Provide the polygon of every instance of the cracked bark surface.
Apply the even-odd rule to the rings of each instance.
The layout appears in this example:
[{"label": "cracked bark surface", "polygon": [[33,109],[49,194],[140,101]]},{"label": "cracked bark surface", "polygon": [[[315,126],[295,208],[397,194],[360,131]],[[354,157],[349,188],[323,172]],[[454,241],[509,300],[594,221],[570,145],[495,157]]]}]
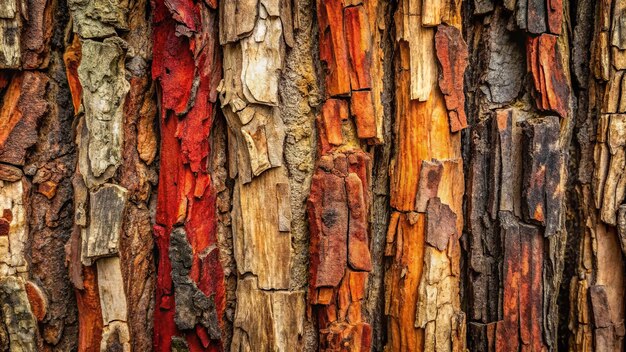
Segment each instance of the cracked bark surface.
[{"label": "cracked bark surface", "polygon": [[[462,81],[466,46],[458,32],[461,28],[460,2],[425,2],[409,0],[399,2],[394,16],[396,25],[395,86],[396,117],[394,130],[395,152],[390,166],[391,206],[392,211],[387,234],[385,254],[388,264],[385,280],[385,313],[388,317],[386,351],[462,351],[465,347],[465,314],[461,311],[460,290],[460,262],[461,250],[459,240],[463,224],[462,200],[464,189],[460,128],[465,127],[459,121],[459,109],[455,81]],[[449,70],[453,66],[461,71]],[[456,57],[450,55],[454,49]]]},{"label": "cracked bark surface", "polygon": [[583,102],[579,114],[579,132],[577,138],[581,146],[580,164],[577,173],[576,194],[581,205],[579,212],[581,225],[577,234],[581,237],[578,243],[577,269],[570,282],[570,345],[575,351],[608,350],[624,349],[624,253],[623,209],[624,187],[621,177],[623,165],[623,114],[626,110],[622,77],[626,69],[624,33],[624,15],[626,7],[622,2],[600,1],[595,8],[586,3],[581,4],[578,16],[583,18],[585,8],[594,14],[587,25],[592,34],[590,38],[580,38],[580,42],[591,47],[588,68],[576,77],[586,89],[579,96]]},{"label": "cracked bark surface", "polygon": [[616,351],[624,349],[626,222],[626,156],[626,6],[622,0],[221,0],[6,0],[0,4],[0,351]]},{"label": "cracked bark surface", "polygon": [[156,1],[153,15],[154,33],[152,76],[159,82],[161,144],[159,184],[154,232],[159,255],[156,298],[154,313],[155,330],[153,348],[158,351],[170,351],[181,346],[190,351],[216,351],[224,349],[227,325],[223,323],[226,300],[223,266],[219,258],[217,233],[220,220],[216,202],[221,181],[213,178],[209,165],[212,159],[209,137],[216,117],[217,85],[222,75],[217,31],[218,17],[217,2],[194,4],[190,1],[176,2]]},{"label": "cracked bark surface", "polygon": [[[475,1],[467,34],[469,46],[476,48],[487,47],[489,52],[474,51],[470,58],[469,96],[471,108],[470,128],[466,150],[469,155],[467,215],[465,248],[468,252],[467,269],[468,323],[469,348],[479,350],[560,350],[557,345],[558,318],[567,308],[558,295],[566,280],[563,273],[568,232],[566,225],[566,188],[569,184],[567,169],[575,109],[569,66],[570,58],[570,43],[564,14],[571,4],[559,1],[546,4],[538,2],[512,1],[483,7]],[[507,70],[492,71],[499,65]]]}]

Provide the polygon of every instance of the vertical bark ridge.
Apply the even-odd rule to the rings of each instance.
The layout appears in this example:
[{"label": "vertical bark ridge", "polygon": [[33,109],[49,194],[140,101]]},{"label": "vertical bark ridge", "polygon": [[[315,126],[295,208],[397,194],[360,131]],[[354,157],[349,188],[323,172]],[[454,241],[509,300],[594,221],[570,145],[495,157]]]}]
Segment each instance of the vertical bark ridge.
[{"label": "vertical bark ridge", "polygon": [[363,306],[364,319],[372,326],[372,351],[379,351],[383,349],[386,339],[386,317],[384,313],[385,298],[384,287],[385,266],[384,253],[390,214],[389,199],[389,170],[393,144],[392,135],[392,125],[395,90],[393,81],[394,77],[394,62],[393,58],[394,42],[392,35],[394,5],[388,1],[371,1],[364,3],[368,10],[369,28],[372,33],[372,64],[371,73],[373,87],[372,91],[373,101],[378,110],[377,123],[382,123],[382,137],[376,140],[377,144],[369,144],[365,149],[371,156],[372,171],[370,185],[371,199],[369,215],[370,229],[369,241],[372,264],[372,269],[369,274]]},{"label": "vertical bark ridge", "polygon": [[159,256],[158,261],[157,292],[154,314],[155,327],[154,346],[155,351],[185,350],[194,351],[220,351],[226,346],[227,326],[223,320],[226,307],[226,294],[223,263],[220,259],[220,246],[218,242],[218,231],[223,231],[221,214],[226,210],[216,202],[224,200],[224,177],[219,170],[219,149],[212,151],[210,147],[220,147],[219,140],[213,143],[209,140],[216,116],[217,88],[222,75],[222,68],[218,38],[218,1],[199,2],[185,1],[180,2],[156,1],[153,15],[154,31],[152,76],[159,82],[161,141],[159,186],[154,233]]},{"label": "vertical bark ridge", "polygon": [[[292,254],[292,215],[289,170],[284,161],[286,129],[281,112],[282,105],[280,80],[285,68],[287,50],[294,46],[294,20],[293,2],[288,0],[260,1],[237,1],[220,2],[220,42],[223,52],[224,76],[219,88],[222,108],[228,124],[229,176],[235,180],[232,209],[233,248],[238,277],[236,292],[236,304],[231,351],[264,350],[289,351],[303,349],[304,323],[304,291],[298,287],[292,288],[291,268]],[[296,21],[300,14],[296,12]]]},{"label": "vertical bark ridge", "polygon": [[570,75],[570,44],[565,20],[568,9],[568,2],[556,1],[551,3],[510,1],[503,4],[475,1],[466,13],[471,24],[467,32],[471,49],[471,79],[467,85],[471,127],[468,137],[467,153],[469,157],[467,203],[467,300],[469,348],[473,350],[553,350],[557,349],[558,309],[558,294],[561,282],[567,233],[565,225],[565,189],[567,182],[566,170],[574,118],[574,108]]},{"label": "vertical bark ridge", "polygon": [[71,133],[72,115],[68,102],[69,95],[61,57],[62,45],[51,45],[63,41],[63,31],[68,21],[66,4],[49,1],[30,1],[13,0],[0,3],[0,277],[0,350],[39,351],[58,351],[75,349],[77,339],[77,324],[76,303],[65,267],[64,247],[72,228],[71,200],[72,196],[71,177],[74,170],[75,154]]},{"label": "vertical bark ridge", "polygon": [[623,204],[626,186],[623,181],[624,157],[624,136],[626,104],[623,76],[626,71],[626,39],[625,35],[626,4],[619,1],[599,1],[593,10],[595,21],[590,29],[592,36],[588,75],[580,78],[587,89],[588,108],[580,113],[584,119],[579,136],[582,152],[579,173],[578,195],[583,208],[581,216],[584,226],[581,232],[578,267],[576,276],[572,277],[570,291],[571,309],[569,326],[571,330],[570,349],[576,351],[620,350],[624,348],[624,294],[625,290],[624,275],[624,257],[626,253],[626,208]]},{"label": "vertical bark ridge", "polygon": [[395,148],[391,166],[391,219],[386,239],[387,245],[385,252],[389,263],[386,275],[386,300],[385,313],[388,317],[388,333],[386,351],[462,351],[465,347],[465,315],[461,310],[459,286],[460,274],[460,250],[459,239],[463,224],[462,199],[464,188],[460,130],[466,127],[461,89],[467,58],[467,49],[461,35],[460,1],[426,2],[407,0],[399,2],[395,15],[396,34],[395,71],[396,97]]},{"label": "vertical bark ridge", "polygon": [[157,152],[156,133],[153,126],[156,109],[152,84],[149,74],[149,63],[151,59],[150,26],[146,21],[147,1],[119,2],[80,2],[69,0],[68,4],[73,26],[63,57],[75,118],[75,136],[78,160],[72,183],[74,191],[74,229],[67,245],[70,278],[75,287],[79,314],[79,329],[78,350],[91,351],[119,349],[125,351],[150,349],[152,344],[152,317],[155,274],[152,250],[153,245],[149,205],[152,187],[157,181],[154,160]]},{"label": "vertical bark ridge", "polygon": [[626,166],[626,6],[622,0],[399,0],[3,0],[0,5],[0,352],[19,351],[465,351],[615,351],[624,349],[626,218],[624,170]]},{"label": "vertical bark ridge", "polygon": [[369,247],[372,165],[368,146],[384,143],[382,94],[383,88],[383,64],[379,26],[384,24],[384,18],[379,12],[382,3],[375,1],[317,1],[317,17],[319,29],[319,47],[324,73],[325,98],[317,119],[318,141],[318,160],[307,204],[311,238],[310,242],[309,313],[316,321],[319,329],[320,350],[337,351],[346,349],[359,351],[372,349],[372,327],[363,316],[368,277],[373,265]]}]

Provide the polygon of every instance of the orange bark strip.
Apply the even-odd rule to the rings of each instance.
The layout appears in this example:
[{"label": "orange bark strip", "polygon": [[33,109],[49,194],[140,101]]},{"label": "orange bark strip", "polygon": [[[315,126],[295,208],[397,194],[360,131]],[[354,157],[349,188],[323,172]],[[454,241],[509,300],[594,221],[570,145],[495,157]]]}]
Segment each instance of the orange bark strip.
[{"label": "orange bark strip", "polygon": [[[438,40],[431,26],[440,19],[438,3],[424,2],[401,1],[395,14],[396,32],[395,69],[396,118],[394,134],[395,150],[390,170],[390,203],[393,211],[388,233],[385,254],[389,259],[390,266],[385,275],[386,303],[385,311],[388,318],[387,341],[386,349],[392,351],[463,351],[465,347],[465,317],[460,306],[459,284],[460,274],[460,247],[458,241],[463,227],[462,202],[464,188],[460,146],[460,133],[456,132],[467,124],[447,112],[463,112],[458,100],[462,95],[463,53],[454,52],[463,45],[457,27],[438,26]],[[441,68],[437,63],[434,50],[440,57]],[[425,13],[430,15],[425,22],[420,19]]]},{"label": "orange bark strip", "polygon": [[369,351],[371,347],[371,327],[361,319],[361,302],[364,298],[367,276],[372,267],[371,256],[369,251],[367,213],[369,195],[367,181],[367,175],[369,168],[369,156],[360,150],[345,153],[337,152],[321,157],[317,171],[313,178],[310,195],[307,204],[311,235],[310,252],[309,302],[320,325],[320,344],[323,351],[344,351],[348,345],[352,351]]},{"label": "orange bark strip", "polygon": [[536,95],[536,102],[539,109],[547,111],[553,111],[559,114],[563,118],[567,117],[567,107],[569,99],[570,91],[568,80],[561,62],[560,55],[557,44],[558,37],[550,34],[544,34],[537,36],[528,36],[526,45],[527,49],[527,63],[528,71],[532,74]]},{"label": "orange bark strip", "polygon": [[14,76],[3,98],[0,108],[0,161],[16,165],[23,165],[25,162],[27,150],[37,142],[38,138],[37,128],[42,117],[48,112],[49,106],[45,98],[49,79],[45,74],[35,71],[25,71]]},{"label": "orange bark strip", "polygon": [[78,78],[78,67],[80,63],[82,53],[81,50],[81,44],[78,36],[75,36],[73,41],[66,49],[63,58],[65,65],[67,78],[75,114],[78,114],[82,98],[82,87]]},{"label": "orange bark strip", "polygon": [[[350,172],[345,179],[346,190],[350,214],[349,217],[348,242],[348,262],[353,269],[357,270],[368,271],[372,271],[372,265],[369,248],[368,237],[367,208],[365,197],[368,192],[364,189],[367,184],[362,181],[356,173]],[[360,294],[365,293],[361,289]]]},{"label": "orange bark strip", "polygon": [[367,89],[371,89],[371,79],[370,68],[372,63],[371,56],[371,37],[366,12],[363,6],[355,6],[344,9],[345,32],[350,58],[350,64],[351,88],[353,91]]},{"label": "orange bark strip", "polygon": [[[322,112],[321,116],[323,125],[322,127],[325,139],[322,143],[326,142],[336,146],[343,144],[342,129],[342,122],[348,119],[348,106],[346,100],[336,99],[328,99],[324,104],[322,108]],[[324,150],[331,147],[327,146]]]},{"label": "orange bark strip", "polygon": [[41,290],[37,285],[30,281],[25,283],[25,287],[31,309],[36,319],[41,322],[45,317],[47,310],[47,306],[46,299],[43,292]]},{"label": "orange bark strip", "polygon": [[329,1],[317,1],[318,17],[320,32],[320,57],[322,61],[326,63],[326,87],[327,93],[331,96],[336,96],[349,95],[351,90],[350,79],[350,65],[348,59],[348,50],[344,30],[343,6],[340,0],[333,0]]},{"label": "orange bark strip", "polygon": [[[397,84],[396,97],[396,109],[399,117],[398,122],[397,149],[394,171],[391,176],[391,206],[400,211],[410,211],[415,210],[415,203],[418,187],[418,177],[422,161],[434,158],[441,160],[460,158],[460,148],[453,146],[460,146],[460,134],[451,134],[447,116],[447,112],[443,95],[438,89],[433,89],[429,98],[423,102],[410,99],[410,92],[408,88],[410,84],[409,57],[409,49],[406,42],[400,42],[398,65],[396,69]],[[407,182],[407,180],[415,180],[415,182]]]},{"label": "orange bark strip", "polygon": [[503,309],[504,320],[497,322],[496,333],[496,350],[501,351],[517,351],[519,348],[519,289],[521,277],[521,249],[518,224],[510,217],[503,217],[501,227],[504,239],[504,246],[505,250],[504,259],[504,276]]},{"label": "orange bark strip", "polygon": [[309,217],[311,225],[311,235],[317,237],[312,241],[311,262],[318,264],[312,267],[312,288],[328,286],[333,287],[338,286],[344,274],[347,261],[346,255],[347,251],[348,216],[348,208],[344,181],[343,177],[333,174],[336,172],[341,174],[343,165],[343,176],[347,170],[346,160],[344,156],[331,161],[334,165],[327,170],[319,169],[313,178],[311,193],[308,201],[309,207]]},{"label": "orange bark strip", "polygon": [[501,228],[504,238],[504,275],[503,320],[497,323],[496,334],[496,350],[509,351],[518,349],[534,351],[541,351],[546,347],[543,341],[542,328],[539,322],[543,314],[543,257],[544,253],[543,236],[537,227],[518,222],[510,213],[501,213]]},{"label": "orange bark strip", "polygon": [[454,27],[446,25],[438,25],[435,37],[435,44],[437,56],[441,67],[441,74],[439,80],[439,87],[444,95],[450,123],[450,132],[456,132],[467,127],[467,120],[465,112],[464,79],[464,75],[468,62],[468,56],[467,45],[463,39],[461,31]]},{"label": "orange bark strip", "polygon": [[562,30],[563,10],[563,0],[547,0],[547,6],[548,28],[551,33],[557,35],[561,34]]},{"label": "orange bark strip", "polygon": [[385,289],[386,300],[385,313],[389,318],[387,348],[392,351],[422,351],[424,347],[424,329],[415,328],[414,324],[416,315],[416,300],[418,296],[418,289],[424,265],[423,261],[425,245],[425,215],[418,213],[407,214],[395,213],[398,217],[398,222],[390,225],[389,232],[393,234],[394,242],[388,245],[393,261],[386,274]]},{"label": "orange bark strip", "polygon": [[369,215],[371,169],[370,156],[360,148],[362,140],[378,137],[378,125],[372,94],[372,34],[369,29],[371,16],[361,2],[331,1],[319,0],[317,4],[320,33],[320,56],[326,67],[325,85],[327,98],[317,119],[320,157],[312,181],[307,207],[310,228],[309,311],[318,322],[320,349],[326,351],[370,351],[372,346],[372,328],[361,315],[362,303],[365,298],[366,282],[373,265],[369,245]]},{"label": "orange bark strip", "polygon": [[376,124],[374,112],[374,108],[371,93],[370,91],[353,91],[350,102],[351,115],[355,117],[355,119],[357,130],[357,134],[360,139],[372,138],[376,137]]},{"label": "orange bark strip", "polygon": [[100,306],[100,300],[95,266],[83,266],[83,289],[75,289],[76,298],[79,312],[78,316],[79,320],[79,331],[78,350],[86,352],[100,352],[100,343],[102,338],[103,326],[102,314]]}]

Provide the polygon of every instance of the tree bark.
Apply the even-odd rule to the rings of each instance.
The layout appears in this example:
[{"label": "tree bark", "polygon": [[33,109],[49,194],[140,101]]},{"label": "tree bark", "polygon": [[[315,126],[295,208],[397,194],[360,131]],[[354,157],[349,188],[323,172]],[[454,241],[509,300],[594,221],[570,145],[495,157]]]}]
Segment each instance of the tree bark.
[{"label": "tree bark", "polygon": [[480,350],[556,350],[559,316],[564,310],[557,298],[562,283],[565,246],[567,240],[565,191],[567,183],[567,168],[575,107],[569,70],[570,46],[566,13],[569,5],[567,1],[552,2],[549,6],[539,2],[506,2],[501,5],[475,1],[470,17],[473,25],[468,30],[468,38],[472,51],[469,93],[471,125],[466,152],[470,156],[467,199],[466,248],[468,252],[467,273],[469,348]]},{"label": "tree bark", "polygon": [[624,349],[626,222],[626,156],[626,6],[622,0],[398,0],[6,0],[0,4],[0,351],[616,351]]},{"label": "tree bark", "polygon": [[396,90],[395,153],[391,163],[391,217],[387,234],[385,255],[390,259],[385,280],[386,301],[385,310],[389,322],[386,351],[463,351],[465,343],[465,316],[460,307],[460,248],[459,243],[463,222],[462,199],[464,189],[460,131],[466,126],[463,102],[458,100],[458,95],[462,97],[463,75],[467,59],[467,49],[460,32],[460,2],[452,2],[444,6],[443,2],[424,3],[409,0],[399,2],[395,14],[395,84]]},{"label": "tree bark", "polygon": [[625,91],[621,88],[626,64],[626,47],[624,22],[626,5],[619,1],[600,1],[593,7],[586,2],[579,4],[578,16],[583,17],[586,11],[594,14],[594,20],[587,20],[586,28],[592,36],[580,38],[581,44],[591,46],[588,69],[577,77],[584,89],[581,95],[579,142],[581,146],[581,152],[576,191],[581,207],[579,213],[580,218],[578,258],[577,270],[571,279],[570,288],[570,345],[574,351],[609,350],[622,350],[624,346],[624,286],[626,243],[624,193],[624,186],[621,180],[624,166],[623,148],[624,114],[626,107]]}]

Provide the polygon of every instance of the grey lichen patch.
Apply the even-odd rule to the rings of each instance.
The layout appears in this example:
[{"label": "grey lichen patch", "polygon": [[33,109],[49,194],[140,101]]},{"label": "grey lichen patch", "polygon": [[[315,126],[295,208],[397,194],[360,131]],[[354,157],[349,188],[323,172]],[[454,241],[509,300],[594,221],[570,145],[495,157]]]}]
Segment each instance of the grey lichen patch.
[{"label": "grey lichen patch", "polygon": [[312,23],[313,15],[311,11],[312,2],[308,0],[301,0],[295,8],[299,12],[293,17],[299,19],[295,26],[299,29],[295,33],[295,45],[288,53],[280,86],[281,101],[280,112],[286,128],[284,155],[289,172],[290,200],[292,215],[291,222],[292,244],[292,260],[290,289],[301,289],[306,287],[308,272],[308,229],[305,204],[310,190],[311,179],[313,174],[316,151],[315,117],[316,113],[313,108],[319,104],[319,83],[316,75],[316,71],[311,54],[316,52],[317,44],[312,31]]},{"label": "grey lichen patch", "polygon": [[487,65],[484,80],[486,86],[480,87],[488,97],[490,101],[495,104],[502,104],[511,102],[520,94],[525,67],[524,48],[513,39],[512,35],[506,28],[503,16],[494,16],[488,31],[489,43],[488,57],[486,59]]},{"label": "grey lichen patch", "polygon": [[127,21],[127,17],[129,2],[128,0],[68,0],[68,5],[71,12],[74,25],[74,30],[83,38],[102,38],[112,36],[116,34],[116,29],[120,29],[124,30],[128,28]]},{"label": "grey lichen patch", "polygon": [[[312,9],[316,4],[310,0],[296,0],[293,7],[294,29],[294,45],[287,53],[279,89],[281,97],[280,114],[286,129],[284,152],[285,163],[290,175],[289,180],[290,197],[292,246],[290,272],[290,290],[301,290],[306,288],[308,275],[308,256],[309,234],[305,203],[308,197],[315,163],[316,151],[315,107],[320,104],[320,93],[316,67],[314,61],[318,51],[317,36],[313,29],[318,27],[313,23],[314,15]],[[311,322],[305,321],[302,331],[305,350],[317,350],[317,331]]]},{"label": "grey lichen patch", "polygon": [[87,149],[91,171],[95,177],[99,177],[110,168],[117,169],[122,159],[123,125],[123,110],[125,99],[130,87],[125,78],[125,70],[124,65],[126,44],[121,38],[113,37],[100,42],[85,40],[82,44],[82,57],[78,72],[79,79],[83,89],[83,105],[85,113],[86,126],[89,132]]},{"label": "grey lichen patch", "polygon": [[172,263],[172,280],[174,284],[176,309],[175,314],[175,322],[177,327],[182,330],[194,329],[197,324],[200,324],[206,328],[211,339],[219,339],[221,336],[221,332],[214,299],[213,295],[209,296],[205,295],[189,277],[193,259],[192,249],[190,243],[188,242],[186,233],[183,228],[175,228],[171,235],[169,252],[169,256]]},{"label": "grey lichen patch", "polygon": [[10,352],[26,352],[37,351],[36,340],[36,336],[37,326],[34,315],[31,311],[23,280],[17,277],[9,276],[0,278],[0,315],[3,319],[0,324],[4,326],[8,335],[9,345]]},{"label": "grey lichen patch", "polygon": [[171,343],[171,351],[174,352],[188,352],[189,350],[188,344],[184,338],[176,336],[172,336]]}]

